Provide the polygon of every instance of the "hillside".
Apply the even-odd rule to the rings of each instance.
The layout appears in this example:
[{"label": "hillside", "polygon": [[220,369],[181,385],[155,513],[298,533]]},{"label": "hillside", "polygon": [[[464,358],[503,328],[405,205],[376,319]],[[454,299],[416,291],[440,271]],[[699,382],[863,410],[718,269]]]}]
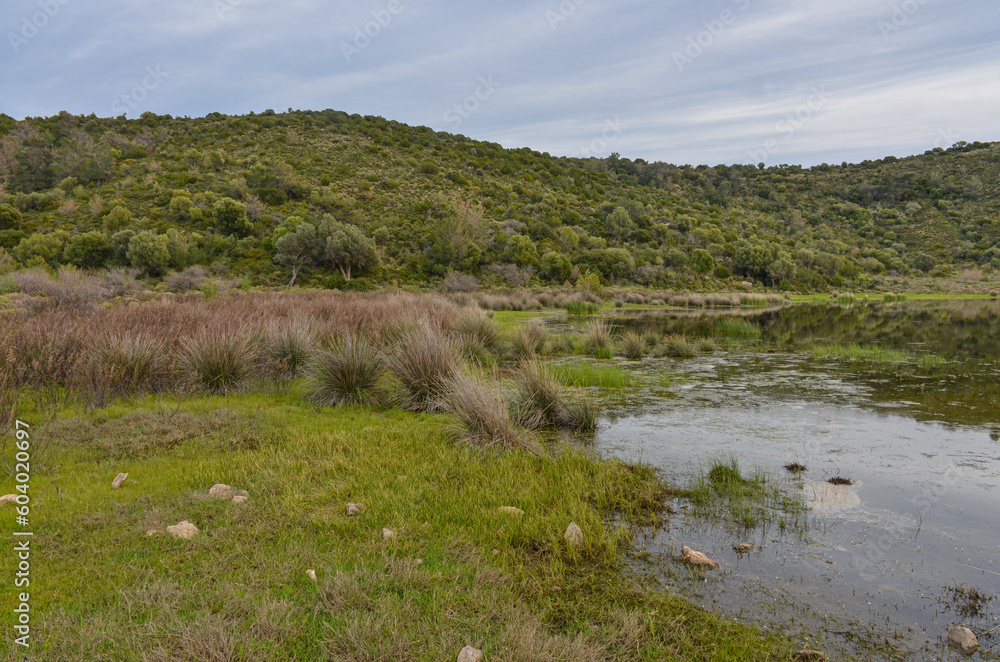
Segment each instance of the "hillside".
[{"label": "hillside", "polygon": [[132,266],[155,278],[199,264],[220,275],[266,285],[296,283],[363,289],[377,283],[421,284],[448,276],[454,287],[470,286],[472,275],[483,285],[561,284],[587,274],[596,282],[693,289],[724,288],[745,280],[802,292],[865,287],[884,277],[949,276],[964,271],[971,279],[1000,268],[1000,143],[960,144],[909,158],[813,167],[682,166],[613,157],[606,159],[559,158],[385,120],[329,111],[190,118],[148,115],[132,120],[67,115],[18,121],[0,116],[0,267],[71,264],[85,268]]}]

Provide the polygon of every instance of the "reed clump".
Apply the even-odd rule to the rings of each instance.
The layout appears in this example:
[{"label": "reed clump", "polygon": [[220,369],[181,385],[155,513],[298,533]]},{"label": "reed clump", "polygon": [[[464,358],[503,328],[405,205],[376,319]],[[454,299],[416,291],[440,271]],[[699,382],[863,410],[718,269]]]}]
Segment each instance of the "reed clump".
[{"label": "reed clump", "polygon": [[381,354],[368,340],[358,337],[348,337],[339,341],[330,349],[319,352],[308,367],[307,390],[310,398],[314,403],[324,406],[335,406],[347,404],[376,405],[380,403],[383,380],[385,372],[385,363]]}]

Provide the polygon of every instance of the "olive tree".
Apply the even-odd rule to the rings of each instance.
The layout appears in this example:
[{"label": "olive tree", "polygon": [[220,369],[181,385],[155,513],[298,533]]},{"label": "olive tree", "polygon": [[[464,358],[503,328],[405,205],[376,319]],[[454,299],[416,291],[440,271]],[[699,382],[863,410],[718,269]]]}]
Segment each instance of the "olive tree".
[{"label": "olive tree", "polygon": [[375,242],[355,226],[341,223],[335,223],[330,226],[330,233],[326,241],[324,257],[327,262],[338,268],[346,281],[350,281],[353,273],[358,276],[369,273],[378,267],[380,263],[379,254]]}]

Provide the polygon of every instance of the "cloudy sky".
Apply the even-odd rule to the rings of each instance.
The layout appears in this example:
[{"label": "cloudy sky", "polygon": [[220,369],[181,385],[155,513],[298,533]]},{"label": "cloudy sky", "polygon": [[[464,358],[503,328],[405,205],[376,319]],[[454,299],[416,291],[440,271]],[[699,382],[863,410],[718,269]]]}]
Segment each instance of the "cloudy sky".
[{"label": "cloudy sky", "polygon": [[182,116],[287,109],[335,109],[387,118],[559,155],[621,155],[677,163],[822,163],[908,155],[963,140],[1000,140],[1000,4],[994,0],[514,0],[502,2],[431,0],[4,0],[0,8],[0,111],[17,118],[58,113],[137,116],[145,111]]}]

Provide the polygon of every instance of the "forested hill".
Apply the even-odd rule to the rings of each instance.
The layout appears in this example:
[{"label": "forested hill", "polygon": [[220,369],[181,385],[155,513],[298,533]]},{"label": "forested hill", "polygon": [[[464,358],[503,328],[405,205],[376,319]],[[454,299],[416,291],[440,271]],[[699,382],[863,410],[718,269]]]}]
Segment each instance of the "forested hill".
[{"label": "forested hill", "polygon": [[450,274],[453,282],[473,282],[456,274],[472,275],[484,285],[574,282],[576,278],[667,287],[720,287],[747,279],[801,292],[862,286],[883,274],[949,275],[959,269],[1000,270],[1000,143],[965,143],[907,158],[813,167],[681,166],[620,158],[570,160],[384,120],[329,110],[189,119],[147,114],[133,120],[68,115],[17,121],[0,114],[0,247],[0,267],[71,264],[85,268],[131,266],[155,278],[199,264],[218,274],[273,286],[287,283],[295,272],[298,283],[329,286],[413,283],[438,280]]}]

